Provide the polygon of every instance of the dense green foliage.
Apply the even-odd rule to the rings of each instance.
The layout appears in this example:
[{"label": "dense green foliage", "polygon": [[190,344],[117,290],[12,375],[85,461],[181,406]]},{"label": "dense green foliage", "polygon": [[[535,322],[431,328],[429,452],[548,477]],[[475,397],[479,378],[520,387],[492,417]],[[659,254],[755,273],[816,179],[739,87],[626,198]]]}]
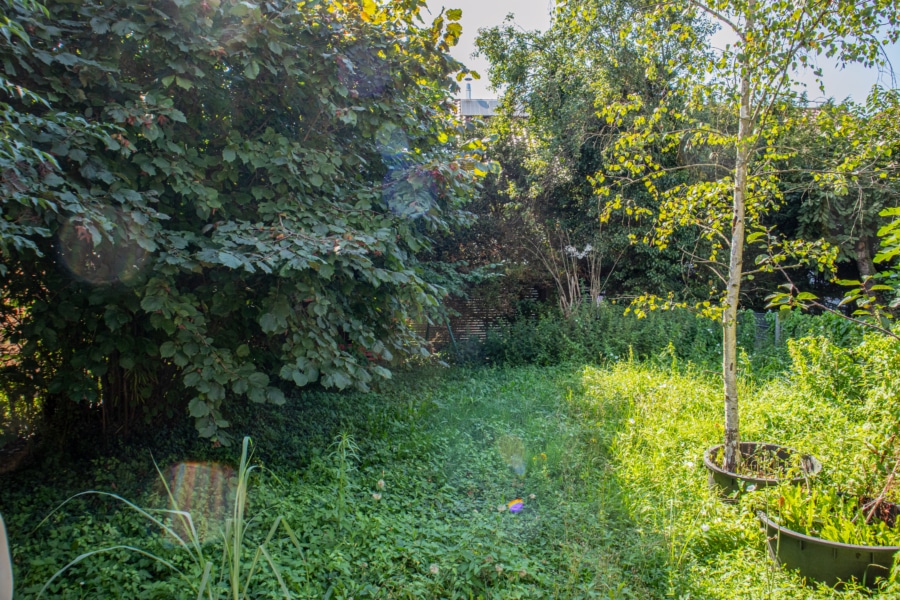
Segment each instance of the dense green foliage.
[{"label": "dense green foliage", "polygon": [[[525,317],[500,323],[488,330],[485,340],[474,349],[473,356],[491,364],[514,366],[526,365],[589,364],[601,365],[631,358],[642,360],[654,358],[666,362],[674,358],[712,365],[721,358],[721,335],[715,325],[708,320],[681,309],[648,313],[644,318],[637,318],[621,305],[606,304],[599,306],[584,305],[567,317],[557,310],[549,310],[537,317]],[[772,331],[759,331],[753,313],[747,313],[742,317],[741,342],[746,351],[753,351],[758,346],[772,344]]]},{"label": "dense green foliage", "polygon": [[[794,528],[842,541],[897,543],[900,529],[860,518],[860,499],[900,500],[895,483],[900,455],[900,331],[886,319],[899,300],[900,218],[897,207],[898,95],[876,89],[865,108],[842,103],[811,112],[790,79],[817,56],[875,65],[881,45],[900,36],[895,0],[822,2],[563,0],[547,33],[521,32],[506,26],[482,32],[479,43],[505,93],[502,114],[489,125],[502,166],[472,207],[484,219],[469,235],[456,233],[473,218],[464,208],[491,170],[481,126],[457,123],[450,100],[459,66],[447,53],[460,34],[460,10],[445,10],[429,25],[423,21],[424,0],[269,0],[49,1],[3,0],[0,22],[0,258],[0,443],[18,437],[32,463],[0,476],[0,506],[12,537],[18,597],[227,598],[824,598],[836,595],[771,567],[755,512],[759,508]],[[389,370],[411,356],[428,357],[412,325],[440,308],[441,297],[489,278],[479,293],[509,307],[523,287],[553,288],[550,300],[495,324],[483,341],[456,349],[459,366],[410,361],[396,382]],[[737,469],[739,438],[782,444],[819,457],[826,470],[802,487],[750,492],[728,505],[709,492],[701,455],[725,434],[724,467]],[[826,272],[836,257],[857,262],[848,298],[878,335],[791,283],[791,262]],[[738,313],[739,306],[756,305],[776,272],[790,280],[776,305],[814,304],[827,315]],[[710,18],[731,29],[738,39],[713,57]],[[97,416],[106,434],[131,430],[131,438],[101,437],[77,413]],[[897,569],[879,588],[888,597],[900,597]],[[55,426],[33,433],[39,410]],[[237,435],[246,437],[239,459],[228,445]],[[867,596],[851,582],[842,597]],[[719,417],[724,379],[727,415]],[[738,435],[737,392],[744,406]],[[138,420],[168,426],[137,429]]]},{"label": "dense green foliage", "polygon": [[431,235],[468,221],[460,206],[474,193],[475,179],[489,168],[480,162],[481,142],[461,139],[448,97],[455,87],[449,75],[461,66],[445,54],[459,36],[459,11],[450,11],[427,26],[421,19],[422,2],[246,2],[230,0],[179,0],[140,4],[128,1],[95,3],[47,2],[48,15],[30,2],[8,0],[0,43],[3,142],[2,289],[3,380],[14,395],[42,396],[48,416],[68,410],[68,404],[102,406],[104,423],[119,429],[142,417],[179,414],[187,402],[201,434],[227,443],[228,405],[238,399],[283,404],[285,390],[315,382],[327,387],[365,389],[372,378],[390,375],[383,365],[420,348],[408,323],[438,303],[439,290],[427,281],[415,254],[428,247]]},{"label": "dense green foliage", "polygon": [[[665,91],[666,83],[652,81],[644,75],[643,60],[665,70],[664,57],[649,55],[618,33],[640,12],[641,2],[619,0],[611,2],[567,2],[557,5],[554,21],[546,32],[524,32],[510,23],[480,31],[477,43],[480,53],[491,61],[490,73],[492,81],[503,86],[501,114],[491,119],[488,129],[499,138],[490,151],[504,169],[498,177],[490,178],[476,210],[481,220],[469,234],[479,248],[489,247],[501,258],[527,268],[511,273],[551,288],[563,311],[568,313],[599,295],[638,294],[648,288],[670,291],[689,296],[698,292],[696,276],[685,271],[679,252],[656,253],[631,243],[632,236],[641,237],[648,228],[625,214],[599,226],[599,206],[590,177],[604,166],[605,154],[615,140],[616,129],[599,114],[598,108],[634,94],[658,99]],[[649,201],[649,196],[636,193],[636,201]],[[690,244],[691,233],[685,235],[685,244]]]},{"label": "dense green foliage", "polygon": [[[738,129],[738,74],[752,72],[752,125],[747,141],[751,166],[748,224],[766,232],[752,235],[745,262],[764,260],[783,268],[788,256],[803,256],[801,241],[827,240],[843,267],[842,277],[858,272],[861,279],[873,273],[879,210],[896,204],[897,98],[892,90],[874,90],[866,105],[828,103],[811,111],[799,87],[786,84],[792,70],[778,67],[779,61],[807,65],[819,51],[844,61],[877,61],[877,47],[896,34],[894,14],[882,5],[842,23],[812,14],[821,7],[737,3],[723,10],[717,2],[673,7],[666,3],[578,0],[558,4],[553,25],[545,32],[524,32],[509,24],[481,31],[478,50],[491,61],[491,79],[503,83],[503,110],[488,126],[500,138],[492,151],[505,168],[501,176],[490,182],[477,210],[483,218],[472,244],[515,262],[527,258],[532,278],[542,274],[566,311],[601,291],[608,295],[653,293],[701,303],[724,288],[731,219],[728,215]],[[742,305],[762,308],[766,296],[785,278],[754,266],[742,285]],[[718,27],[737,30],[737,42],[720,51],[709,46],[710,33]],[[593,183],[601,193],[621,193],[604,207],[598,204]],[[852,3],[836,3],[825,11],[853,11]],[[800,269],[797,280],[817,275],[815,261],[811,270]],[[829,276],[818,275],[815,287],[825,290]],[[826,261],[832,256],[825,247],[813,250]],[[791,29],[784,35],[773,35],[775,24]],[[735,21],[716,22],[721,14],[735,14]],[[659,253],[629,244],[645,241]],[[882,38],[869,35],[883,21]],[[746,70],[733,58],[747,57]],[[745,37],[740,29],[758,27]],[[812,36],[811,43],[790,42]]]},{"label": "dense green foliage", "polygon": [[[279,411],[267,406],[246,406],[241,432],[256,436],[256,457],[265,467],[250,478],[246,537],[240,564],[244,573],[280,515],[292,533],[279,527],[265,546],[293,598],[351,597],[620,598],[833,598],[834,590],[809,588],[791,574],[772,569],[753,510],[768,503],[762,495],[748,494],[739,505],[724,504],[709,493],[700,455],[720,437],[720,384],[710,371],[681,361],[660,348],[665,361],[622,360],[604,367],[454,369],[408,373],[376,394],[309,393]],[[208,533],[223,525],[211,499],[228,503],[202,469],[228,469],[235,451],[200,444],[185,426],[177,436],[159,435],[150,447],[124,447],[90,464],[26,470],[2,477],[0,507],[10,527],[21,597],[30,599],[59,568],[83,553],[120,543],[145,549],[186,571],[186,580],[145,556],[122,550],[88,557],[51,583],[51,597],[195,598],[200,574],[185,552],[137,513],[112,500],[89,495],[72,501],[35,530],[41,519],[70,494],[89,488],[113,492],[149,508],[170,506],[149,457],[151,447],[167,479],[186,465],[195,465],[191,487],[185,478],[175,494]],[[871,334],[847,352],[820,336],[791,340],[777,367],[753,376],[748,361],[743,376],[747,437],[769,440],[817,455],[826,466],[814,489],[870,494],[886,474],[879,459],[898,422],[897,341]],[[250,581],[250,598],[284,597],[279,582],[266,562]],[[215,556],[223,541],[205,532],[204,552]],[[506,503],[522,497],[524,511],[511,514]],[[882,582],[886,598],[899,591],[894,582]],[[844,598],[867,597],[850,586]]]},{"label": "dense green foliage", "polygon": [[[724,337],[722,369],[725,415],[723,468],[735,472],[741,461],[737,367],[737,320],[743,282],[760,275],[802,266],[822,272],[832,268],[836,252],[826,241],[787,240],[767,226],[766,218],[784,202],[780,181],[784,161],[797,153],[784,139],[796,126],[790,110],[798,104],[797,71],[814,63],[819,56],[835,59],[839,65],[858,64],[869,66],[884,64],[882,47],[900,38],[900,17],[892,0],[870,2],[864,11],[854,2],[841,0],[790,3],[735,0],[696,1],[681,6],[650,2],[624,29],[621,38],[631,40],[658,60],[667,57],[665,77],[652,62],[645,66],[648,79],[670,84],[670,92],[662,100],[635,93],[607,106],[600,112],[621,129],[606,163],[594,178],[599,192],[608,197],[604,216],[620,210],[649,219],[653,227],[643,242],[665,249],[678,242],[674,232],[687,227],[697,230],[704,247],[683,250],[692,261],[713,273],[718,281],[708,289],[709,299],[695,306],[721,320]],[[737,38],[722,48],[713,45],[707,21]],[[633,187],[649,191],[655,202],[652,208],[641,207],[630,196]],[[671,154],[683,154],[674,165],[658,159],[652,150],[661,145]],[[686,168],[696,173],[688,182],[672,181],[669,174]],[[751,264],[745,250],[749,242],[764,249]],[[647,290],[650,304],[659,293]]]}]

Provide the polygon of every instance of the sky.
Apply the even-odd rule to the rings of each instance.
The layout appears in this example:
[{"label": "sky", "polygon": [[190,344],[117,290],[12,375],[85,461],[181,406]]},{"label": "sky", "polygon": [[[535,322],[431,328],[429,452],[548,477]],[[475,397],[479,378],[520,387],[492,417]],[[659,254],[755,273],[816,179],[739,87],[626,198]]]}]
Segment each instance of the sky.
[{"label": "sky", "polygon": [[[483,58],[475,58],[471,56],[475,49],[475,40],[478,29],[501,25],[508,14],[514,14],[514,24],[525,30],[546,30],[550,24],[554,0],[428,0],[428,6],[435,18],[440,12],[442,7],[463,9],[462,21],[463,32],[459,43],[450,54],[481,75],[482,79],[472,81],[472,98],[496,98],[499,93],[489,88],[487,61]],[[864,102],[872,86],[877,83],[887,87],[894,87],[889,76],[854,65],[839,71],[824,60],[821,64],[824,73],[825,91],[824,97],[813,83],[812,75],[801,76],[807,83],[807,90],[810,100],[819,101],[829,97],[834,97],[840,100],[849,97],[858,102]],[[900,80],[900,45],[895,45],[887,52]],[[723,43],[728,40],[720,32],[713,42]],[[464,97],[465,91],[463,83],[459,96]]]},{"label": "sky", "polygon": [[[462,9],[463,15],[460,22],[463,27],[463,32],[458,45],[450,52],[456,59],[462,62],[471,70],[477,71],[481,76],[481,80],[472,81],[472,98],[497,98],[498,92],[488,90],[488,62],[483,58],[476,59],[470,56],[475,50],[475,40],[478,29],[501,25],[508,14],[512,12],[515,16],[515,24],[525,30],[546,30],[550,24],[554,0],[428,0],[428,7],[435,18],[440,12],[442,7]],[[462,89],[459,97],[464,97],[464,83],[461,83]]]}]

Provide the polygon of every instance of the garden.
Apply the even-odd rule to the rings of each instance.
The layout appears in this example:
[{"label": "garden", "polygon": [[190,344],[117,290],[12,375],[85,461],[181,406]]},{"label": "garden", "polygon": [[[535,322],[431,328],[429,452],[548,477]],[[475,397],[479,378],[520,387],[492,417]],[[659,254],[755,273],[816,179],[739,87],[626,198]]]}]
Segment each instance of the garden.
[{"label": "garden", "polygon": [[460,9],[429,10],[425,0],[189,0],[85,2],[2,0],[0,96],[0,508],[10,553],[0,538],[0,600],[26,598],[682,598],[900,598],[900,490],[900,162],[900,96],[894,87],[874,86],[865,101],[811,101],[797,76],[804,68],[821,82],[819,61],[889,70],[886,50],[900,38],[900,14],[894,1],[654,3],[635,0],[559,0],[547,31],[524,32],[509,23],[480,30],[477,44],[501,97],[497,113],[481,121],[461,118],[452,99],[469,70],[449,54],[461,36]]},{"label": "garden", "polygon": [[[208,597],[379,598],[831,598],[836,592],[773,566],[755,510],[792,498],[787,510],[804,511],[807,505],[788,488],[746,494],[731,504],[710,492],[702,459],[705,449],[721,440],[721,382],[705,356],[686,357],[648,327],[636,333],[634,342],[658,345],[658,353],[587,364],[467,366],[416,366],[374,393],[301,393],[284,407],[250,406],[240,417],[250,441],[241,539],[228,529],[242,472],[241,447],[213,448],[187,426],[118,445],[98,457],[6,474],[0,499],[14,545],[18,592],[23,597],[204,598]],[[811,489],[857,491],[872,478],[885,428],[896,428],[896,402],[886,407],[884,394],[897,394],[897,343],[845,330],[818,317],[796,316],[786,324],[800,336],[744,356],[744,435],[816,454],[825,467]],[[851,532],[849,525],[834,535],[859,535],[855,542],[897,546],[896,531]],[[870,597],[873,593],[859,582],[840,585],[840,597]],[[889,576],[876,584],[887,598],[899,592]],[[587,326],[581,340],[569,334],[567,343],[588,345],[595,337]],[[166,509],[190,512],[190,527]],[[204,561],[211,565],[208,589],[203,589]]]}]

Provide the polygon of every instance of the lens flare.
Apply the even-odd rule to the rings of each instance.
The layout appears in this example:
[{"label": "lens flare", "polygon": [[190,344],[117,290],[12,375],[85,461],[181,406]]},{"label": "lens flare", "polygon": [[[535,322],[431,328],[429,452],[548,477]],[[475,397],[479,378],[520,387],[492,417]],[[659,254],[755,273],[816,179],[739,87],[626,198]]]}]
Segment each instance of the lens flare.
[{"label": "lens flare", "polygon": [[499,452],[502,458],[507,464],[517,475],[522,476],[525,474],[525,448],[523,440],[517,436],[507,435],[503,435],[497,442]]},{"label": "lens flare", "polygon": [[390,169],[384,180],[382,188],[382,200],[392,213],[398,216],[414,219],[420,218],[431,211],[435,205],[436,193],[434,181],[428,173],[416,168],[407,169]]},{"label": "lens flare", "polygon": [[381,155],[383,161],[389,168],[401,168],[409,165],[409,140],[404,130],[399,126],[393,123],[385,123],[380,126],[375,135],[375,139],[376,147]]},{"label": "lens flare", "polygon": [[226,520],[232,514],[236,485],[235,472],[232,468],[213,463],[200,463],[188,462],[175,464],[165,472],[165,479],[170,495],[168,509],[178,511],[183,511],[190,514],[190,520],[180,515],[170,515],[168,524],[179,537],[188,544],[195,535],[202,544],[222,536]]},{"label": "lens flare", "polygon": [[65,222],[57,234],[57,242],[59,257],[70,272],[78,279],[96,285],[132,282],[140,273],[148,259],[149,252],[138,244],[136,236],[132,235],[137,224],[131,223],[115,210],[109,209],[100,221],[93,222],[80,217],[72,217]]},{"label": "lens flare", "polygon": [[348,87],[356,97],[371,98],[382,96],[392,84],[392,77],[389,66],[384,60],[373,54],[369,48],[359,47],[349,51],[346,57],[340,62],[342,79],[348,83]]},{"label": "lens flare", "polygon": [[382,184],[382,200],[387,208],[395,215],[407,218],[416,219],[426,214],[435,207],[437,190],[432,172],[411,160],[409,141],[404,130],[396,124],[386,123],[380,127],[375,136],[376,146],[387,169]]}]

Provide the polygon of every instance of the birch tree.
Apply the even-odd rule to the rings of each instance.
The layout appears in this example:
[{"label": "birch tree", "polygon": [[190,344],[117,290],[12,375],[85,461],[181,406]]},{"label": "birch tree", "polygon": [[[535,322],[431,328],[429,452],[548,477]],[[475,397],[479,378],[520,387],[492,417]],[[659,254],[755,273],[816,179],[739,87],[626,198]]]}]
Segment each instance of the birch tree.
[{"label": "birch tree", "polygon": [[[654,222],[652,232],[641,241],[666,249],[676,229],[697,227],[703,244],[687,250],[696,264],[706,266],[721,282],[697,308],[721,321],[723,331],[724,445],[723,468],[734,473],[740,465],[737,372],[737,322],[742,282],[759,272],[806,262],[824,269],[833,259],[835,250],[825,242],[805,243],[781,240],[767,224],[766,216],[783,202],[778,179],[784,163],[794,152],[781,143],[795,124],[786,108],[805,103],[800,77],[805,71],[821,82],[820,62],[871,67],[885,65],[884,46],[897,40],[900,5],[896,0],[857,2],[849,0],[690,0],[674,3],[652,2],[621,35],[654,53],[667,53],[666,74],[648,62],[648,75],[673,82],[665,98],[647,117],[642,110],[646,100],[636,94],[601,109],[602,114],[622,132],[606,167],[594,180],[600,194],[606,197],[605,216],[619,209]],[[755,242],[767,249],[751,270],[744,266],[745,248]],[[657,199],[653,208],[639,207],[630,200],[635,188],[649,191]],[[654,158],[645,148],[662,143],[677,160],[666,165]],[[727,42],[717,49],[702,22],[713,22]],[[673,183],[672,172],[691,169],[695,176],[690,183]]]}]

